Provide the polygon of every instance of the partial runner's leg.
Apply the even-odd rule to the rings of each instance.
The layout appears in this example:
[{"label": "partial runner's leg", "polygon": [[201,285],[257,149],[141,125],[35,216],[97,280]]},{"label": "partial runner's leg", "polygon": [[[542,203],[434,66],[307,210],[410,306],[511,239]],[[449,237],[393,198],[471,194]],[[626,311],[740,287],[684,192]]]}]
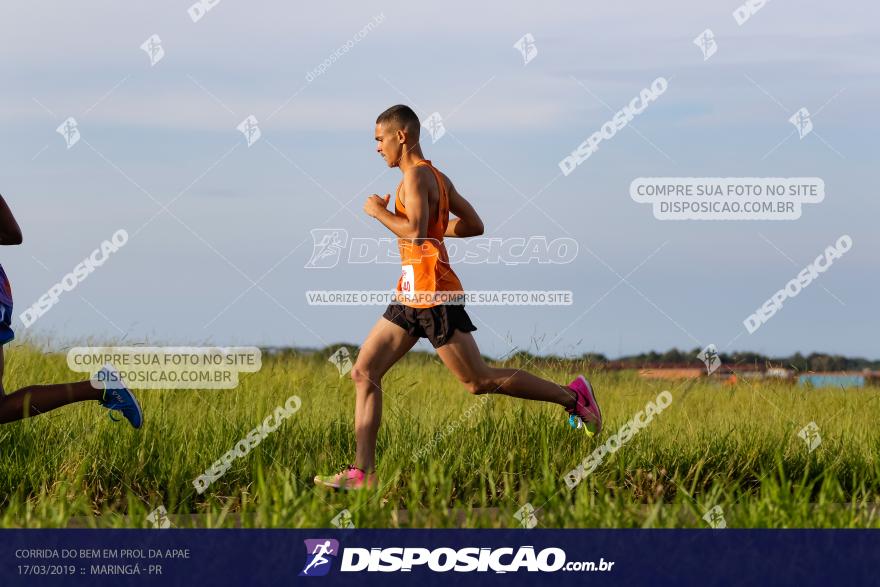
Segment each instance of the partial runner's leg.
[{"label": "partial runner's leg", "polygon": [[354,466],[369,473],[375,469],[376,440],[381,421],[382,409],[382,399],[381,380],[385,373],[408,351],[414,346],[419,339],[408,334],[406,330],[384,318],[380,318],[371,331],[361,348],[351,372],[351,377],[355,384],[356,390],[355,429],[357,448]]},{"label": "partial runner's leg", "polygon": [[522,370],[505,368],[493,368],[486,364],[481,355],[475,341],[470,333],[457,330],[445,345],[436,348],[437,352],[443,362],[472,394],[497,393],[519,398],[555,403],[571,409],[575,403],[575,393],[569,388],[538,377]]},{"label": "partial runner's leg", "polygon": [[8,395],[3,395],[2,379],[4,367],[4,357],[2,345],[0,348],[0,424],[7,423],[38,415],[71,403],[87,400],[102,400],[103,390],[94,388],[89,380],[82,382],[50,385],[28,386]]}]

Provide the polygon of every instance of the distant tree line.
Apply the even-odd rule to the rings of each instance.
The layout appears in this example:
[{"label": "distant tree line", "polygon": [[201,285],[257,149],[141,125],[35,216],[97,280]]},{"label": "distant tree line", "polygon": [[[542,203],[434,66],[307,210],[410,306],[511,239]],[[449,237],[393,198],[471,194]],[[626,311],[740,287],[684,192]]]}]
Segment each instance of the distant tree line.
[{"label": "distant tree line", "polygon": [[[703,362],[696,357],[702,349],[696,348],[687,352],[674,348],[662,353],[654,351],[609,360],[604,354],[593,353],[564,357],[549,355],[535,355],[525,351],[518,351],[496,360],[484,356],[487,361],[520,364],[530,363],[541,364],[576,362],[617,369],[625,369],[703,367]],[[772,368],[786,368],[801,372],[880,370],[880,360],[872,360],[820,353],[812,353],[806,356],[799,353],[785,357],[773,357],[751,352],[740,351],[731,353],[719,353],[723,365],[753,368],[757,370]],[[326,360],[342,346],[348,347],[353,361],[359,346],[348,343],[336,343],[320,349],[284,347],[271,347],[262,349],[272,355],[306,356]],[[432,355],[423,351],[410,351],[414,358],[430,359]]]},{"label": "distant tree line", "polygon": [[[752,352],[741,351],[737,352],[719,354],[722,364],[743,367],[749,366],[759,370],[770,368],[786,368],[801,372],[810,371],[860,371],[864,369],[876,370],[880,369],[880,360],[872,360],[820,353],[812,353],[806,356],[798,352],[790,356],[774,357]],[[702,366],[702,362],[696,357],[702,349],[696,348],[690,351],[684,351],[674,348],[662,353],[653,351],[611,360],[600,354],[586,354],[581,358],[592,362],[605,363],[620,368],[629,368]]]}]

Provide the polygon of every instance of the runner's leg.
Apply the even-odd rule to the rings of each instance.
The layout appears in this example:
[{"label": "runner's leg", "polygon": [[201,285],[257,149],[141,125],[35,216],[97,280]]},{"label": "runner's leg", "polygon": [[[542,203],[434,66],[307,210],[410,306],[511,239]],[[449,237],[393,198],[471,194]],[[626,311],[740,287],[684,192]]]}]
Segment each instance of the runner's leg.
[{"label": "runner's leg", "polygon": [[385,374],[419,339],[410,335],[404,329],[384,318],[380,318],[367,337],[359,352],[351,373],[356,389],[355,429],[357,449],[354,466],[370,473],[375,469],[376,440],[381,421],[382,407],[381,379]]},{"label": "runner's leg", "polygon": [[574,406],[575,394],[569,388],[546,380],[519,369],[494,368],[486,364],[481,355],[475,341],[470,333],[456,330],[448,342],[436,350],[442,361],[465,386],[472,394],[497,393],[519,398],[549,402],[559,404],[567,408]]},{"label": "runner's leg", "polygon": [[8,395],[3,394],[2,380],[4,368],[4,360],[3,347],[0,345],[0,424],[8,423],[41,414],[71,403],[87,400],[101,400],[103,395],[103,390],[93,388],[90,381],[52,385],[28,386]]}]

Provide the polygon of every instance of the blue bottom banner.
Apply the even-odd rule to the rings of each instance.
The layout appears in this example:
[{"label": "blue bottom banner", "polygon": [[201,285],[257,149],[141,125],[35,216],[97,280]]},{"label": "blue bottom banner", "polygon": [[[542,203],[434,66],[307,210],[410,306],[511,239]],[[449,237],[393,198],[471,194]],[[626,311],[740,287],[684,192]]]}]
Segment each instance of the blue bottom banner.
[{"label": "blue bottom banner", "polygon": [[574,585],[707,584],[718,585],[770,584],[781,585],[876,584],[880,558],[880,532],[863,530],[448,530],[329,530],[325,529],[229,530],[166,530],[0,530],[0,585],[296,585],[435,585],[535,584]]}]

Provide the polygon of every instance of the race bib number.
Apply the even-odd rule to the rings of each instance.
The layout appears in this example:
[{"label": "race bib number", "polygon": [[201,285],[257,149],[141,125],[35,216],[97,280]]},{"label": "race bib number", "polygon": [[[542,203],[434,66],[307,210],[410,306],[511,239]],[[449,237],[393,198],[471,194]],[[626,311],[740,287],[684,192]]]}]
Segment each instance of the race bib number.
[{"label": "race bib number", "polygon": [[415,289],[415,282],[414,269],[412,265],[402,265],[401,286],[401,291],[405,297],[409,298],[413,296]]}]

